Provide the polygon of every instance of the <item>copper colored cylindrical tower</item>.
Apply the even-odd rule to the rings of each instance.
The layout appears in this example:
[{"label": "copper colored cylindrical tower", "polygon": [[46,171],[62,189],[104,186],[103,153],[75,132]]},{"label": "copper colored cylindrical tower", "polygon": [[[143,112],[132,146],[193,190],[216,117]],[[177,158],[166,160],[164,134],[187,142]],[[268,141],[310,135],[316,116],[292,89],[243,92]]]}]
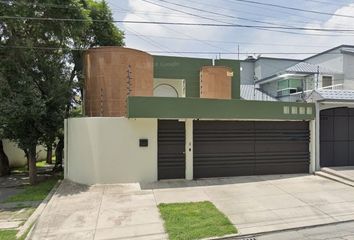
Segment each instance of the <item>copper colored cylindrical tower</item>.
[{"label": "copper colored cylindrical tower", "polygon": [[120,47],[101,47],[90,49],[85,52],[84,61],[85,86],[84,87],[84,107],[86,116],[93,116],[116,117],[125,116],[127,111],[127,96],[153,96],[153,58],[150,54],[138,50]]},{"label": "copper colored cylindrical tower", "polygon": [[231,99],[231,84],[233,73],[231,68],[222,66],[203,66],[200,71],[200,98],[204,98],[227,99]]}]

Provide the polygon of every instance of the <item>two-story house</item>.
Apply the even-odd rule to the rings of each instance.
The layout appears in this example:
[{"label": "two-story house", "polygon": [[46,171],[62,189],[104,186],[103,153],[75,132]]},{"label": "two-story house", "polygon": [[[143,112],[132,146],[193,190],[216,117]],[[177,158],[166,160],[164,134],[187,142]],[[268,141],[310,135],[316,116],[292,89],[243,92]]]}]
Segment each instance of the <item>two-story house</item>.
[{"label": "two-story house", "polygon": [[255,88],[281,101],[304,101],[314,89],[350,90],[354,89],[354,46],[348,45],[342,45],[301,60],[299,59],[276,58],[260,57],[256,59],[249,58],[241,62],[241,84],[253,84]]},{"label": "two-story house", "polygon": [[[248,92],[242,91],[244,84],[240,85],[240,61],[231,59],[216,59],[164,56],[154,56],[138,50],[116,47],[103,47],[86,50],[84,63],[85,69],[84,112],[85,117],[67,119],[65,125],[65,178],[84,184],[132,182],[152,182],[164,179],[191,179],[234,176],[270,174],[307,173],[314,171],[314,104],[268,100],[260,92],[250,88]],[[258,101],[247,99],[255,96],[265,101]]]},{"label": "two-story house", "polygon": [[249,58],[241,63],[241,84],[252,84],[261,91],[281,101],[290,102],[313,102],[316,106],[316,157],[317,169],[324,167],[347,166],[354,165],[354,51],[354,46],[350,45],[342,45],[301,60],[274,58],[263,58],[253,59]]}]

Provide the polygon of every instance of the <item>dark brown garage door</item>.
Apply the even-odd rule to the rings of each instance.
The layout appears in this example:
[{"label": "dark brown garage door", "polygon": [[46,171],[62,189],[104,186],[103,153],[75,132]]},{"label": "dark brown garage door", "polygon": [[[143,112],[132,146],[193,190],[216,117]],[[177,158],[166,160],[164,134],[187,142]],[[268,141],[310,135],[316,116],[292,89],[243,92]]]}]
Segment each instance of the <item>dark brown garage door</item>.
[{"label": "dark brown garage door", "polygon": [[194,121],[194,178],[219,177],[249,175],[272,174],[308,173],[309,169],[309,133],[308,122],[270,122],[248,121]]},{"label": "dark brown garage door", "polygon": [[174,179],[185,178],[185,123],[174,120],[159,120],[158,123],[158,179]]},{"label": "dark brown garage door", "polygon": [[338,166],[345,166],[354,165],[354,109],[346,108],[336,108],[334,109],[322,110],[320,114],[320,163],[321,167]]}]

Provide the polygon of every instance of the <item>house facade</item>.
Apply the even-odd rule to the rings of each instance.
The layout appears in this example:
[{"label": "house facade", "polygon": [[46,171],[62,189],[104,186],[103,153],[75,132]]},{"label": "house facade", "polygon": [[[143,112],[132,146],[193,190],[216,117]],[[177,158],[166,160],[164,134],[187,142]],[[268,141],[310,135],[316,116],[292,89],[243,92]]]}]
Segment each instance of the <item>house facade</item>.
[{"label": "house facade", "polygon": [[[302,60],[277,59],[273,59],[272,63],[261,59],[252,59],[253,64],[253,70],[248,70],[249,75],[240,82],[248,81],[253,73],[254,79],[253,84],[264,92],[280,101],[289,102],[310,102],[316,104],[316,170],[325,167],[348,166],[354,166],[354,147],[353,143],[354,139],[353,131],[354,127],[353,111],[354,103],[354,46],[348,45],[341,45]],[[269,71],[261,71],[256,67],[267,69]],[[265,76],[259,73],[266,72]],[[282,64],[283,68],[279,69]]]},{"label": "house facade", "polygon": [[354,46],[348,45],[341,45],[302,60],[281,58],[266,58],[260,57],[257,59],[249,58],[241,62],[241,68],[243,65],[244,72],[241,71],[241,83],[254,85],[261,91],[281,101],[305,101],[311,92],[316,89],[327,89],[342,90],[340,89],[350,90],[354,89],[354,71],[352,66],[354,65]]},{"label": "house facade", "polygon": [[87,51],[85,58],[85,82],[84,101],[85,117],[65,120],[65,177],[73,181],[86,184],[136,182],[152,182],[167,179],[197,179],[202,178],[268,174],[307,173],[315,171],[315,124],[315,104],[291,102],[246,100],[242,98],[240,76],[240,62],[236,60],[221,59],[217,60],[207,59],[161,56],[153,56],[134,49],[118,48],[98,48]]}]

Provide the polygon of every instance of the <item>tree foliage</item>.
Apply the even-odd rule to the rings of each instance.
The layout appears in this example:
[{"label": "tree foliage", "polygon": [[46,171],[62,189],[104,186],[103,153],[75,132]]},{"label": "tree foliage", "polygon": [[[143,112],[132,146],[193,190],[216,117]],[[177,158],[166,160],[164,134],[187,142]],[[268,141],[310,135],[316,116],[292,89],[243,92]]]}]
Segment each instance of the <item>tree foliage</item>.
[{"label": "tree foliage", "polygon": [[[0,15],[11,16],[21,16],[43,18],[66,19],[84,19],[84,21],[43,21],[27,19],[6,19],[0,22],[0,127],[2,138],[8,138],[18,143],[19,147],[25,151],[29,161],[31,183],[35,183],[36,173],[35,163],[36,153],[36,144],[52,144],[57,137],[62,140],[63,119],[69,117],[71,109],[79,104],[77,96],[82,86],[82,51],[71,50],[71,48],[100,46],[105,45],[123,45],[123,33],[111,22],[96,22],[92,19],[112,20],[112,15],[110,9],[104,1],[83,0],[43,0],[31,1],[18,0],[6,2],[8,3],[0,8]],[[62,141],[58,146],[63,146]]]}]

